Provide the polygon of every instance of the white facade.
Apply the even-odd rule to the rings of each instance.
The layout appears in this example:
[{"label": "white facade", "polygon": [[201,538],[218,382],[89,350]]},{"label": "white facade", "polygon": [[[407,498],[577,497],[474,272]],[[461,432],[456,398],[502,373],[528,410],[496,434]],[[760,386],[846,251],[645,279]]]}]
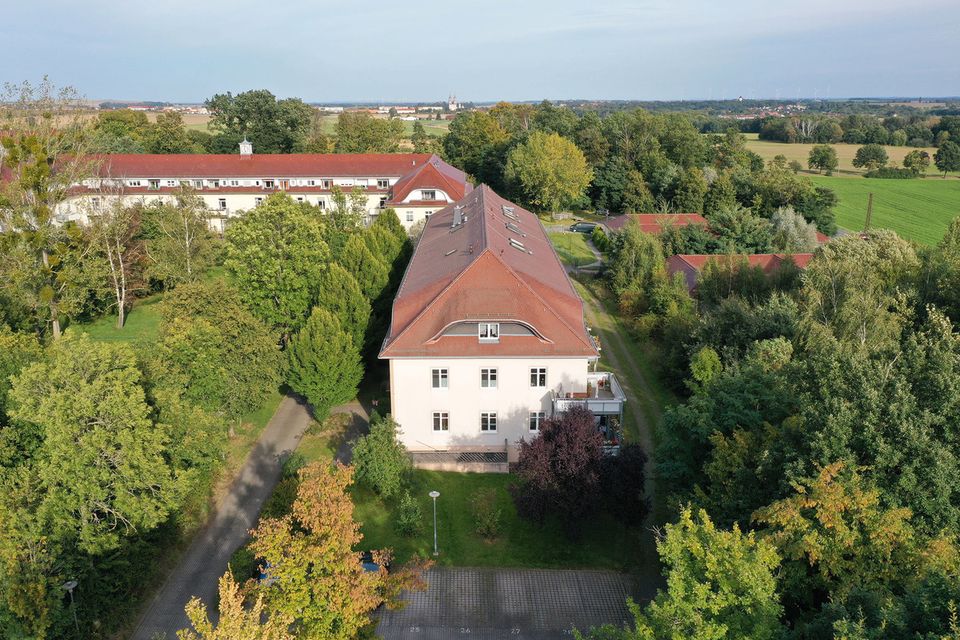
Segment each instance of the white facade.
[{"label": "white facade", "polygon": [[[464,449],[514,452],[519,439],[535,437],[538,432],[530,430],[531,414],[540,413],[544,417],[551,416],[553,395],[573,390],[586,390],[590,358],[494,358],[390,359],[391,412],[402,431],[400,438],[408,450],[414,452]],[[496,414],[495,430],[483,430],[482,414]],[[446,414],[446,424],[435,424],[436,413]],[[490,386],[490,370],[495,371],[495,386]]]}]

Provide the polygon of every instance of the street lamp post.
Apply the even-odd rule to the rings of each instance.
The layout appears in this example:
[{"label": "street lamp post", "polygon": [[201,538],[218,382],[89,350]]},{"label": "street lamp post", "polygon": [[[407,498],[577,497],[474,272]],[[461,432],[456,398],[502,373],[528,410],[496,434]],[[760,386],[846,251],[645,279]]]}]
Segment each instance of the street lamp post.
[{"label": "street lamp post", "polygon": [[79,628],[74,601],[73,590],[78,586],[78,582],[75,580],[70,580],[62,585],[62,589],[66,590],[69,593],[71,602],[71,608],[73,615],[78,636],[79,636]]},{"label": "street lamp post", "polygon": [[437,512],[436,501],[439,496],[439,492],[434,490],[429,493],[429,495],[433,500],[434,529],[434,551],[433,555],[437,557],[439,553],[438,550],[437,525]]}]

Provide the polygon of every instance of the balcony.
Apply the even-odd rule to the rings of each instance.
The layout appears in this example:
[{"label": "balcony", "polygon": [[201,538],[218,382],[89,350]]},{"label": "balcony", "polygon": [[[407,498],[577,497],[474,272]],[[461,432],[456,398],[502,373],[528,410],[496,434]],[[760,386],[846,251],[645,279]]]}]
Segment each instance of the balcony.
[{"label": "balcony", "polygon": [[607,372],[595,372],[587,374],[587,389],[583,391],[570,391],[554,392],[552,396],[552,403],[553,413],[563,412],[575,406],[582,406],[588,409],[597,416],[615,416],[622,419],[624,405],[626,398],[620,385],[613,373]]}]

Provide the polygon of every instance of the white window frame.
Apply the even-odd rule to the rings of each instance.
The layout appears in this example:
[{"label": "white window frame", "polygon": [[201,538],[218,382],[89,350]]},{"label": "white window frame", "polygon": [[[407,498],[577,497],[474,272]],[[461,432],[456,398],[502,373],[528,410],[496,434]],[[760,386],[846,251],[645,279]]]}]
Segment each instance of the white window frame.
[{"label": "white window frame", "polygon": [[498,422],[497,412],[493,411],[494,412],[481,412],[480,419],[480,431],[483,433],[493,433],[497,432]]},{"label": "white window frame", "polygon": [[530,388],[546,388],[547,384],[547,367],[534,367],[530,369]]},{"label": "white window frame", "polygon": [[377,178],[377,187],[380,189],[388,189],[390,185],[389,178]]},{"label": "white window frame", "polygon": [[494,389],[498,388],[498,368],[481,368],[481,376],[480,387],[484,389]]},{"label": "white window frame", "polygon": [[263,180],[263,185],[265,189],[270,189],[274,188],[275,182],[274,180]]},{"label": "white window frame", "polygon": [[530,411],[528,419],[528,430],[531,432],[540,432],[540,426],[545,419],[545,411]]},{"label": "white window frame", "polygon": [[431,371],[431,387],[434,389],[441,389],[445,390],[449,388],[449,372],[448,368],[433,368]]},{"label": "white window frame", "polygon": [[425,201],[433,201],[437,200],[437,192],[434,188],[429,190],[421,190],[421,198]]},{"label": "white window frame", "polygon": [[449,431],[449,412],[443,411],[436,411],[432,413],[433,423],[433,431],[440,432]]},{"label": "white window frame", "polygon": [[223,211],[227,209],[227,202],[226,198],[219,198],[218,201],[219,210]]},{"label": "white window frame", "polygon": [[478,338],[480,342],[493,343],[499,342],[499,323],[489,322],[480,322],[478,325]]},{"label": "white window frame", "polygon": [[195,189],[202,189],[203,187],[203,180],[193,180],[193,185]]},{"label": "white window frame", "polygon": [[407,211],[406,214],[406,221],[409,222],[413,222],[414,220],[414,215],[412,211]]},{"label": "white window frame", "polygon": [[255,197],[255,206],[259,206],[263,202],[263,198],[261,197]]}]

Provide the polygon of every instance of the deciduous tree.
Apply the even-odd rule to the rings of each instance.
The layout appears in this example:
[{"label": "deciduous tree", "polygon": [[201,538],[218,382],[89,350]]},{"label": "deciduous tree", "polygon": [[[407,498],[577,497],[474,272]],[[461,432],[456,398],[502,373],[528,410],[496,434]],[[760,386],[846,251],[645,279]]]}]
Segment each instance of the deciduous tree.
[{"label": "deciduous tree", "polygon": [[960,171],[960,144],[948,139],[939,148],[935,154],[934,158],[937,168],[943,172],[944,179],[947,173]]},{"label": "deciduous tree", "polygon": [[214,239],[209,227],[206,207],[200,197],[184,189],[172,203],[158,201],[144,207],[142,211],[142,234],[145,240],[145,250],[148,263],[147,276],[162,283],[166,289],[181,283],[194,281],[212,265],[215,249]]},{"label": "deciduous tree", "polygon": [[275,612],[265,620],[264,594],[258,594],[251,605],[247,606],[244,592],[234,580],[231,572],[227,571],[219,580],[218,594],[219,610],[216,625],[210,620],[206,607],[199,598],[193,597],[186,606],[186,613],[193,629],[178,630],[177,635],[178,640],[295,640],[296,636],[290,630],[294,620],[294,616],[280,612]]},{"label": "deciduous tree", "polygon": [[331,256],[324,239],[323,226],[318,218],[309,214],[286,194],[272,194],[260,205],[235,221],[227,230],[225,265],[234,276],[243,301],[257,317],[278,330],[285,339],[305,321],[316,298],[318,280]]},{"label": "deciduous tree", "polygon": [[837,168],[839,163],[836,151],[833,146],[825,144],[819,144],[812,147],[809,153],[807,165],[811,169],[817,169],[818,173],[824,171],[829,175]]},{"label": "deciduous tree", "polygon": [[871,171],[886,165],[888,161],[888,156],[882,145],[878,144],[866,144],[858,149],[852,162],[853,166],[859,168],[864,168]]},{"label": "deciduous tree", "polygon": [[547,134],[535,130],[526,141],[514,148],[508,156],[504,174],[506,179],[518,189],[527,203],[541,210],[556,211],[571,205],[580,199],[594,176],[582,153],[573,142],[554,133]]},{"label": "deciduous tree", "polygon": [[403,137],[403,125],[401,121],[396,119],[378,119],[367,113],[346,111],[339,114],[336,126],[336,136],[335,149],[337,153],[389,153],[396,152]]}]

